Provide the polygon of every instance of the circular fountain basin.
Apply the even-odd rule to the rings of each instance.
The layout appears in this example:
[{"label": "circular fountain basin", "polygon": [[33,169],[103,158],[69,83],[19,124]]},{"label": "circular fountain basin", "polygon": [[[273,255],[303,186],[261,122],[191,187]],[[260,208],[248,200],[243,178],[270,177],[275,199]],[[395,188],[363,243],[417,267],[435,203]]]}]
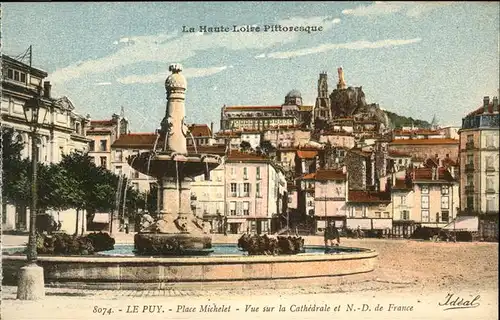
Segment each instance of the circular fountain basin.
[{"label": "circular fountain basin", "polygon": [[[107,289],[138,289],[159,290],[168,288],[177,283],[212,283],[232,281],[267,280],[340,276],[373,271],[378,254],[375,250],[356,248],[340,248],[331,254],[325,254],[323,247],[307,247],[304,254],[272,256],[248,256],[238,251],[234,244],[227,254],[228,245],[223,245],[226,249],[217,244],[213,246],[214,251],[210,256],[194,257],[156,257],[132,256],[133,245],[129,245],[128,249],[121,247],[122,254],[106,256],[106,252],[92,256],[39,256],[38,262],[44,269],[46,286],[50,286]],[[16,283],[19,270],[26,262],[25,255],[3,255],[3,263],[4,281]]]},{"label": "circular fountain basin", "polygon": [[128,163],[136,170],[142,173],[150,176],[159,177],[169,176],[174,177],[178,174],[182,176],[193,177],[203,174],[216,168],[220,163],[218,156],[199,154],[192,154],[184,155],[169,153],[160,153],[144,152],[135,157],[128,159]]}]

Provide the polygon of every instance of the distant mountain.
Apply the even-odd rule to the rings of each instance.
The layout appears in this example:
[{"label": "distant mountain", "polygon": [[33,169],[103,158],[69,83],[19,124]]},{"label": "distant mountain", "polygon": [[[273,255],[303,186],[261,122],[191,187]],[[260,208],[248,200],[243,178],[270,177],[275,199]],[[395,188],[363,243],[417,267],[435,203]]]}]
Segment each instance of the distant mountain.
[{"label": "distant mountain", "polygon": [[391,124],[393,128],[407,127],[411,127],[413,123],[414,128],[415,127],[426,128],[430,128],[431,126],[432,125],[428,122],[423,120],[415,119],[411,118],[413,117],[409,117],[401,116],[395,113],[388,111],[384,110],[384,111],[389,119]]}]

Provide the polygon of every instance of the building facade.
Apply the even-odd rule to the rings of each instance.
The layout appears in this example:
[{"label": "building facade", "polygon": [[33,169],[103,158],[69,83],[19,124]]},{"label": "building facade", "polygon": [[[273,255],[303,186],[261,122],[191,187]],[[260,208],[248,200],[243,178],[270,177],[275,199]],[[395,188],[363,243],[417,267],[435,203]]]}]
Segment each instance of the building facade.
[{"label": "building facade", "polygon": [[283,213],[283,202],[288,200],[284,198],[286,191],[286,182],[283,170],[267,158],[256,154],[232,151],[227,157],[225,164],[225,210],[227,217],[227,231],[234,234],[246,232],[259,233],[269,233],[277,228],[275,225]]},{"label": "building facade", "polygon": [[220,130],[233,130],[246,129],[261,130],[274,127],[283,126],[309,125],[312,112],[312,107],[303,105],[300,92],[296,90],[291,90],[285,97],[285,101],[283,105],[265,106],[223,106],[221,110],[221,117]]},{"label": "building facade", "polygon": [[423,227],[444,227],[456,217],[459,209],[459,198],[458,179],[451,170],[442,167],[434,168],[414,168],[411,174],[411,178],[413,186],[414,201],[413,206],[413,211],[410,216]]},{"label": "building facade", "polygon": [[336,228],[342,228],[345,226],[345,222],[347,211],[346,203],[348,190],[348,180],[346,166],[339,170],[329,170],[322,169],[318,170],[313,174],[315,182],[314,195],[314,216],[316,223],[316,232],[319,233],[324,231],[328,221],[334,221]]},{"label": "building facade", "polygon": [[498,97],[494,97],[491,102],[489,97],[484,97],[483,106],[467,115],[463,120],[462,127],[459,132],[460,140],[460,208],[461,214],[480,216],[480,220],[492,222],[486,237],[494,236],[498,237],[499,191],[499,138],[500,118]]},{"label": "building facade", "polygon": [[[63,154],[68,154],[76,150],[84,152],[88,150],[89,139],[86,135],[88,130],[89,119],[78,114],[74,105],[68,97],[52,97],[50,82],[44,80],[48,74],[43,70],[32,67],[10,57],[2,55],[2,72],[1,123],[1,127],[11,127],[16,133],[16,139],[24,144],[21,156],[25,158],[32,158],[31,147],[33,142],[30,134],[31,130],[26,121],[23,109],[24,104],[29,100],[40,95],[42,104],[39,115],[46,116],[37,131],[37,138],[35,142],[38,146],[38,152],[36,156],[39,162],[47,164],[61,162]],[[2,230],[28,230],[29,224],[29,208],[20,207],[13,204],[3,203]],[[76,214],[74,209],[57,212],[47,212],[54,216],[55,220],[61,222],[62,229],[70,233],[74,233]],[[85,215],[81,214],[83,220]]]},{"label": "building facade", "polygon": [[121,168],[124,158],[119,156],[120,150],[115,150],[116,156],[112,154],[111,147],[116,140],[120,137],[120,135],[129,133],[127,119],[117,114],[113,114],[111,119],[107,120],[92,120],[90,123],[90,127],[87,132],[88,138],[91,139],[89,146],[89,156],[93,158],[96,165],[101,166],[111,171],[115,172],[117,166]]}]

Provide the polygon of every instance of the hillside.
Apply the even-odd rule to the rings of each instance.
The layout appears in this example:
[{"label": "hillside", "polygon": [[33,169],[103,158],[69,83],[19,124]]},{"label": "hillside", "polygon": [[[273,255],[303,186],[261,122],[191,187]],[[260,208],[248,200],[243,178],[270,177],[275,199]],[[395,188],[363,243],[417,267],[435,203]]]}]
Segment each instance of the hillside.
[{"label": "hillside", "polygon": [[423,128],[428,128],[432,125],[428,122],[423,120],[415,119],[414,119],[410,117],[401,116],[395,113],[388,111],[384,110],[384,111],[389,119],[391,124],[393,128],[408,127],[412,126]]}]

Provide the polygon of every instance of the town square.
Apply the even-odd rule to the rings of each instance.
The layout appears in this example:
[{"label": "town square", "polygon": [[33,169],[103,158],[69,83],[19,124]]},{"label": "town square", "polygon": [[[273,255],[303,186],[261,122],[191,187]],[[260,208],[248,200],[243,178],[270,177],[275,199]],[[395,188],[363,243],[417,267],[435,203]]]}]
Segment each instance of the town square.
[{"label": "town square", "polygon": [[[405,2],[165,3],[41,3],[1,5],[2,255],[2,319],[31,319],[163,318],[179,319],[244,318],[493,319],[498,313],[498,243],[500,110],[499,106],[498,3],[488,2]],[[38,16],[40,24],[18,26],[13,21]]]}]

